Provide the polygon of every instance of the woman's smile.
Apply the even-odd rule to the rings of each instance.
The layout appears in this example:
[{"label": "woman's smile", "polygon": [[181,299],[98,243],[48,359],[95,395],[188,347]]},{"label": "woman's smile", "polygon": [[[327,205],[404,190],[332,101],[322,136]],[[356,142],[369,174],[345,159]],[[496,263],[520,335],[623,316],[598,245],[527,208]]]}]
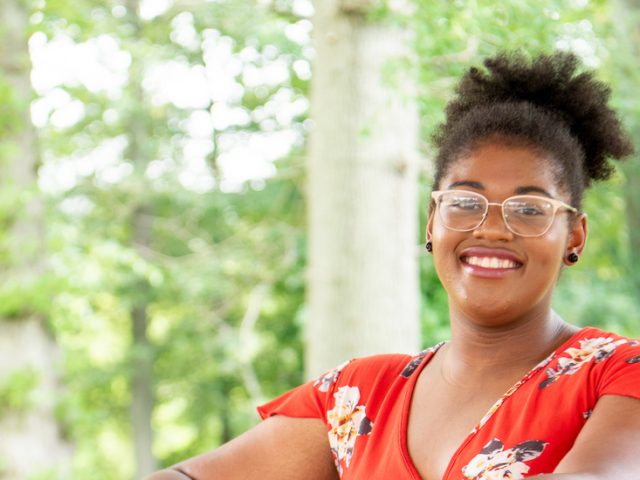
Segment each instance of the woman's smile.
[{"label": "woman's smile", "polygon": [[460,256],[460,260],[463,264],[466,271],[471,275],[487,278],[504,278],[522,267],[523,264],[516,254],[508,250],[504,249],[481,247],[478,246],[465,249]]}]

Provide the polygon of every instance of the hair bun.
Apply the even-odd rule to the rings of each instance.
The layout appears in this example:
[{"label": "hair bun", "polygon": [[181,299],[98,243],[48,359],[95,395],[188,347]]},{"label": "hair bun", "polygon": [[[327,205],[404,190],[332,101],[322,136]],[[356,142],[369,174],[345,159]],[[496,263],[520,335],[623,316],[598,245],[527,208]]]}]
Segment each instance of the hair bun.
[{"label": "hair bun", "polygon": [[434,136],[437,147],[442,147],[449,132],[464,115],[478,107],[503,103],[515,103],[528,102],[548,112],[554,117],[562,120],[583,150],[584,158],[585,184],[589,184],[591,180],[602,180],[609,177],[614,169],[607,163],[609,158],[620,159],[634,152],[633,146],[616,113],[608,105],[610,90],[606,84],[596,79],[592,72],[579,72],[580,61],[575,54],[568,52],[558,52],[551,54],[542,54],[530,60],[518,53],[502,53],[484,61],[485,71],[472,66],[464,76],[456,90],[457,96],[446,108],[446,122]]}]

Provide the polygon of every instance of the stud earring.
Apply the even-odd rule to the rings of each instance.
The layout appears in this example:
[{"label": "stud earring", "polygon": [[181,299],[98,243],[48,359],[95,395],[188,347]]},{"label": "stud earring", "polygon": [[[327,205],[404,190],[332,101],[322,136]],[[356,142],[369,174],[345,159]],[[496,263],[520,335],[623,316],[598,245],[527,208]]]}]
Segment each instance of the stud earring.
[{"label": "stud earring", "polygon": [[579,259],[579,257],[575,252],[571,252],[567,257],[567,261],[573,264],[577,263]]},{"label": "stud earring", "polygon": [[427,252],[432,253],[433,249],[432,243],[431,241],[427,241],[425,245]]}]

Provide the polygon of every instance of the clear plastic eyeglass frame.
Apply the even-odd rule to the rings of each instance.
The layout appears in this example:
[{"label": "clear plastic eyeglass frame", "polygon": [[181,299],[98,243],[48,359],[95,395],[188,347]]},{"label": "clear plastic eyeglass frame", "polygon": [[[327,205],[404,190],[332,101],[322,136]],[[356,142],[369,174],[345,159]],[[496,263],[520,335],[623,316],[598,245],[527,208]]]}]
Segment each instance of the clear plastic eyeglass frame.
[{"label": "clear plastic eyeglass frame", "polygon": [[[524,237],[538,237],[544,235],[549,229],[555,220],[557,213],[561,208],[573,213],[579,212],[576,208],[556,199],[531,195],[519,195],[510,197],[506,199],[501,203],[491,202],[483,195],[476,192],[465,190],[439,190],[431,192],[431,197],[435,203],[435,207],[444,226],[450,230],[462,232],[471,231],[477,229],[484,223],[488,216],[489,207],[493,205],[501,207],[502,220],[509,231],[516,235]],[[542,232],[533,234],[524,234],[513,229],[509,222],[505,207],[509,202],[531,200],[539,201],[542,199],[553,207],[551,218]],[[466,196],[473,196],[477,197],[483,201],[485,207],[481,217],[476,225],[466,228],[454,228],[448,225],[446,219],[443,217],[440,206],[443,195],[454,193]]]}]

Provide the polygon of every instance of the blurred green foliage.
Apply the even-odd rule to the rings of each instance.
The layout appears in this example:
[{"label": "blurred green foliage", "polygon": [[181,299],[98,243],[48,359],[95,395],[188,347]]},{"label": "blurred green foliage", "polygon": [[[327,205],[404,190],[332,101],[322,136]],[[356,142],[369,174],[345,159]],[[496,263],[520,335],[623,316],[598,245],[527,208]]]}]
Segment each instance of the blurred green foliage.
[{"label": "blurred green foliage", "polygon": [[[63,37],[78,45],[109,37],[143,77],[141,84],[127,83],[115,94],[72,81],[54,87],[83,105],[83,116],[69,127],[48,122],[39,129],[43,160],[41,178],[72,167],[74,180],[42,193],[47,202],[46,226],[52,275],[24,291],[0,289],[2,316],[9,317],[28,308],[45,311],[64,353],[64,392],[56,409],[68,435],[76,443],[75,476],[100,480],[129,478],[134,472],[129,412],[131,369],[135,356],[151,355],[154,362],[156,453],[163,466],[211,448],[255,424],[254,405],[302,382],[302,329],[304,322],[305,215],[303,153],[308,124],[306,109],[287,119],[279,115],[277,98],[305,101],[310,79],[302,72],[313,56],[308,40],[295,40],[290,27],[306,28],[307,14],[300,12],[300,1],[219,0],[214,2],[176,2],[135,29],[123,2],[116,0],[50,0],[34,3],[31,29],[51,42]],[[528,54],[557,47],[574,49],[591,65],[605,65],[612,81],[636,59],[620,53],[621,34],[612,27],[614,9],[605,1],[506,0],[502,2],[418,0],[409,12],[398,12],[386,1],[371,21],[394,20],[414,30],[424,157],[421,200],[421,228],[424,232],[432,151],[427,140],[443,117],[443,107],[462,71],[500,49],[517,48]],[[638,291],[629,280],[631,257],[624,172],[608,184],[595,186],[585,199],[591,231],[587,252],[576,267],[563,271],[554,306],[568,320],[638,336]],[[150,70],[169,61],[196,70],[214,61],[207,47],[226,44],[236,60],[233,80],[240,95],[221,100],[214,90],[201,106],[185,105],[152,98],[143,78]],[[225,189],[221,158],[227,144],[250,141],[251,136],[289,130],[300,135],[290,151],[275,163],[276,174],[265,181],[249,182]],[[190,119],[206,119],[219,104],[242,111],[249,120],[212,128],[207,164],[216,185],[202,191],[187,187],[179,178],[189,167]],[[426,255],[420,259],[423,340],[425,347],[448,337],[446,296]],[[159,175],[133,164],[125,149],[116,166],[127,172],[110,181],[105,168],[85,164],[104,144],[130,138],[133,125],[142,124],[148,141],[140,146],[146,158],[163,168]],[[148,308],[151,351],[132,349],[130,308],[143,299]],[[0,386],[0,410],[25,404],[33,378],[21,375]],[[0,77],[0,136],[11,128],[20,108]],[[149,243],[142,248],[132,241],[131,217],[141,203],[148,207]],[[640,118],[637,104],[617,90],[615,99],[627,114]],[[287,74],[267,82],[264,71],[276,63],[285,65]],[[1,196],[0,223],[11,213],[11,199]],[[176,24],[184,22],[191,39],[181,39]],[[250,82],[250,71],[259,72],[263,82]]]},{"label": "blurred green foliage", "polygon": [[31,407],[31,394],[36,387],[39,381],[38,373],[31,369],[22,369],[14,372],[2,381],[0,385],[0,419],[10,412],[14,414],[26,411]]}]

